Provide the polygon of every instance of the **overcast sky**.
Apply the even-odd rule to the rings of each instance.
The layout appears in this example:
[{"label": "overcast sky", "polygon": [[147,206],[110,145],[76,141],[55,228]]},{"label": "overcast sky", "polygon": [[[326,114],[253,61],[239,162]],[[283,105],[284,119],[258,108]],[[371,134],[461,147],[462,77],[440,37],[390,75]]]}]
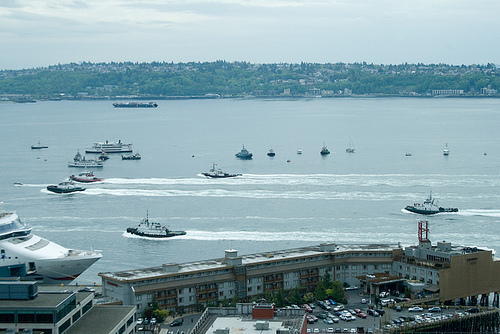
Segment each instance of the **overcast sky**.
[{"label": "overcast sky", "polygon": [[366,62],[375,64],[424,63],[473,64],[500,63],[500,0],[265,0],[0,0],[0,69],[20,69],[83,61],[97,62],[126,61],[143,62],[160,61],[177,62],[225,60],[258,63],[287,62],[291,63],[310,62]]}]

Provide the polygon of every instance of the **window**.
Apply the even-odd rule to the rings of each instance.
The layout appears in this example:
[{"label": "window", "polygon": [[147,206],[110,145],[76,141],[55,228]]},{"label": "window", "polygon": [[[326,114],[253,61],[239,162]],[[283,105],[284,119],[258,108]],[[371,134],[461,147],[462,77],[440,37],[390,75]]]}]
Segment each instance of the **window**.
[{"label": "window", "polygon": [[142,304],[136,304],[136,308],[139,310],[142,309]]},{"label": "window", "polygon": [[136,295],[136,301],[141,301],[142,299],[142,295]]},{"label": "window", "polygon": [[220,283],[219,286],[221,288],[225,287],[224,286],[224,283]]},{"label": "window", "polygon": [[351,269],[353,270],[357,270],[357,265],[351,265]]}]

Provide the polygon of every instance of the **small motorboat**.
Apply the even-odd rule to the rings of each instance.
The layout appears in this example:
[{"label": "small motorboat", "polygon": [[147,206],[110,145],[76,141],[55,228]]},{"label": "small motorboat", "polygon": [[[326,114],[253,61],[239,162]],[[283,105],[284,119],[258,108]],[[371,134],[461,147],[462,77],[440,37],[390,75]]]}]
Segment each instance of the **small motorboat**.
[{"label": "small motorboat", "polygon": [[70,193],[75,192],[87,190],[86,189],[75,184],[74,182],[70,181],[65,181],[55,185],[51,185],[47,186],[47,190],[57,193]]},{"label": "small motorboat", "polygon": [[69,176],[70,180],[79,182],[83,183],[87,183],[103,181],[105,179],[95,177],[94,173],[90,171],[83,171],[77,176],[73,175]]},{"label": "small motorboat", "polygon": [[330,152],[324,143],[323,146],[320,152],[321,155],[326,155],[330,154]]},{"label": "small motorboat", "polygon": [[412,155],[412,153],[409,153],[409,152],[404,155],[407,157],[413,156]]},{"label": "small motorboat", "polygon": [[267,154],[268,156],[273,157],[275,156],[275,151],[272,149],[270,149]]},{"label": "small motorboat", "polygon": [[42,142],[38,141],[38,143],[33,145],[31,145],[31,149],[42,149],[47,148],[49,147],[40,143]]},{"label": "small motorboat", "polygon": [[122,160],[139,160],[141,159],[141,155],[138,153],[134,153],[136,154],[122,155]]},{"label": "small motorboat", "polygon": [[448,145],[446,142],[445,148],[443,150],[443,154],[444,156],[448,156],[450,153],[450,151],[448,147]]},{"label": "small motorboat", "polygon": [[297,154],[299,154],[299,155],[303,153],[301,149],[297,149]]},{"label": "small motorboat", "polygon": [[204,176],[212,178],[225,178],[241,176],[243,174],[236,174],[228,173],[216,168],[216,164],[214,163],[212,168],[207,172],[202,173]]}]

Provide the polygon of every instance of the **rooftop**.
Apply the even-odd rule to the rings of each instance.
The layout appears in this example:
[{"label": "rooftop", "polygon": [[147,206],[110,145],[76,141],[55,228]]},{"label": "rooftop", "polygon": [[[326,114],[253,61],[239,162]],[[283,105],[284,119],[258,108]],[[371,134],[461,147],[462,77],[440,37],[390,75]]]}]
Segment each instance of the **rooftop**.
[{"label": "rooftop", "polygon": [[116,325],[130,313],[130,316],[133,316],[135,310],[134,306],[111,305],[109,306],[95,306],[64,333],[67,334],[78,334],[82,333],[105,334],[110,333]]},{"label": "rooftop", "polygon": [[[321,245],[299,248],[259,253],[233,257],[231,258],[240,258],[243,265],[249,265],[262,263],[275,262],[279,260],[302,258],[316,256],[332,255],[336,253],[355,252],[378,251],[385,251],[389,252],[397,248],[401,248],[401,244],[346,244],[342,245],[332,244],[321,244]],[[142,280],[146,278],[156,278],[201,271],[233,268],[226,263],[227,258],[220,258],[218,259],[204,260],[191,262],[180,264],[166,264],[154,267],[113,272],[99,273],[99,276],[119,281],[129,281]],[[234,254],[235,250],[230,250],[226,252]]]}]

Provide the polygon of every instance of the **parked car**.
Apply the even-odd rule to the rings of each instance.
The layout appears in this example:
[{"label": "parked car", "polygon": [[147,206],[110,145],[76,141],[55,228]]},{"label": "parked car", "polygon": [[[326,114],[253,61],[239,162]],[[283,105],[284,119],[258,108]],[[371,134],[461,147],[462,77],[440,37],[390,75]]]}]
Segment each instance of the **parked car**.
[{"label": "parked car", "polygon": [[356,315],[359,317],[364,319],[368,317],[367,316],[365,313],[361,312],[360,312]]},{"label": "parked car", "polygon": [[477,308],[470,308],[465,311],[469,313],[469,314],[478,313],[479,313],[479,309]]},{"label": "parked car", "polygon": [[410,308],[407,310],[410,312],[422,312],[424,311],[422,307],[415,306]]}]

